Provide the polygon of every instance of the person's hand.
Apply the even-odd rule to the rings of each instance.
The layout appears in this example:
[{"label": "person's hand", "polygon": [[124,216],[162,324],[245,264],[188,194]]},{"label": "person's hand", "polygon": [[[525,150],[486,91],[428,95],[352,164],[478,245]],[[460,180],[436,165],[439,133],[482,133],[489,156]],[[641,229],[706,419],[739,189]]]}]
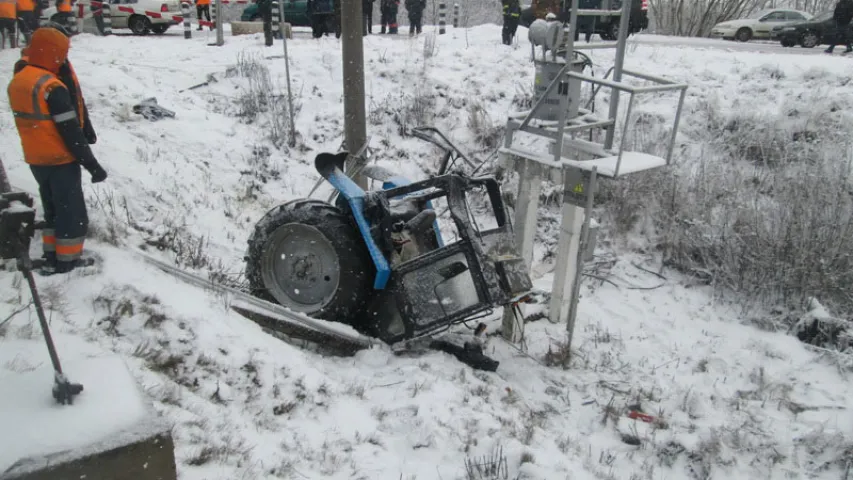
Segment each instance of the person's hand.
[{"label": "person's hand", "polygon": [[92,183],[98,183],[104,181],[108,176],[106,171],[96,162],[91,165],[87,165],[86,168],[91,175],[91,179]]}]

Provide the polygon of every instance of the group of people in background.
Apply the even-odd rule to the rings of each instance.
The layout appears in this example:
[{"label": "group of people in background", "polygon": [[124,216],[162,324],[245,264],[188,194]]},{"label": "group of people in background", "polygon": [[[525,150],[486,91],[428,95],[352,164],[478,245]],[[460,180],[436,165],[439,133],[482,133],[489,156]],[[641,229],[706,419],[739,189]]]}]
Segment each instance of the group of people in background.
[{"label": "group of people in background", "polygon": [[[312,37],[319,38],[325,35],[333,34],[339,39],[341,35],[341,0],[308,0],[307,11],[311,19]],[[380,0],[380,14],[381,34],[398,34],[397,14],[399,10],[400,0]],[[413,36],[422,33],[422,25],[423,13],[426,6],[426,0],[404,0],[407,11],[410,26],[408,35]],[[375,0],[362,0],[363,26],[363,35],[373,34],[373,13]],[[259,3],[267,0],[258,0]]]},{"label": "group of people in background", "polygon": [[[17,31],[19,30],[22,34],[27,44],[33,31],[38,27],[38,20],[41,14],[42,6],[37,0],[0,0],[0,49],[5,48],[7,44],[12,48],[18,48]],[[68,8],[69,14],[71,9],[70,3],[68,3]]]},{"label": "group of people in background", "polygon": [[[11,48],[18,48],[18,33],[23,36],[24,44],[28,45],[33,32],[39,27],[39,20],[46,5],[40,0],[0,0],[0,49],[4,49],[7,45]],[[72,12],[72,0],[54,0],[57,11],[55,19],[59,25],[64,26],[75,19]]]}]

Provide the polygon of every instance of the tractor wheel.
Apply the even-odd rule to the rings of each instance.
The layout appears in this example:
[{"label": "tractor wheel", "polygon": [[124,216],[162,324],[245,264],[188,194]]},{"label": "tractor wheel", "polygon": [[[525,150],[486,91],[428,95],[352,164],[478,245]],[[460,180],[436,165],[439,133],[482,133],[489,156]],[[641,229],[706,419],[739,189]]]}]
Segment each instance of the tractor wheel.
[{"label": "tractor wheel", "polygon": [[372,286],[375,270],[359,230],[342,211],[324,202],[308,199],[300,199],[282,205],[271,210],[257,224],[248,242],[246,274],[252,294],[316,318],[338,321],[355,326],[356,316],[362,308]]}]

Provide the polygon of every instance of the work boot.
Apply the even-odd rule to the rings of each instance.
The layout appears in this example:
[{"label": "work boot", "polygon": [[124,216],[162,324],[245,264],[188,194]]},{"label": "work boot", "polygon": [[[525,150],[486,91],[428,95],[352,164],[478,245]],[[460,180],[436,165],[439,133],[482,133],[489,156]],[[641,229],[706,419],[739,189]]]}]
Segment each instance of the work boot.
[{"label": "work boot", "polygon": [[834,49],[833,45],[825,50],[825,53],[832,54]]}]

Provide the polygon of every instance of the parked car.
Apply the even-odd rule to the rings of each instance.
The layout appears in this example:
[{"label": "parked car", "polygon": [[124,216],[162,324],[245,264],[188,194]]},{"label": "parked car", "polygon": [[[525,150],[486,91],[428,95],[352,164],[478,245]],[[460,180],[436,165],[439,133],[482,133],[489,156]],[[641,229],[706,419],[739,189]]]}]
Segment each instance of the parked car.
[{"label": "parked car", "polygon": [[[619,24],[619,16],[578,16],[578,32],[598,34],[605,40],[614,40],[618,38]],[[569,21],[569,11],[559,13],[559,2],[544,0],[534,0],[529,7],[523,9],[520,18],[520,24],[525,27],[529,27],[535,19],[544,19],[549,12],[558,14],[558,18],[562,21]],[[647,0],[632,0],[632,6],[629,25],[629,35],[648,28]],[[579,0],[579,9],[616,10],[622,7],[621,0]]]},{"label": "parked car", "polygon": [[[283,0],[285,21],[293,26],[306,27],[311,27],[311,20],[307,10],[307,0]],[[260,21],[262,20],[257,4],[252,3],[243,10],[240,20],[245,22]]]},{"label": "parked car", "polygon": [[773,28],[796,22],[806,21],[812,18],[811,14],[800,11],[788,9],[773,9],[759,12],[747,18],[722,22],[713,27],[711,36],[715,38],[732,39],[744,42],[754,39],[770,39],[770,34]]},{"label": "parked car", "polygon": [[833,11],[826,11],[807,21],[776,27],[771,33],[771,37],[778,40],[783,47],[792,47],[798,44],[805,48],[812,48],[818,45],[825,44],[835,40],[836,34],[836,23],[833,17]]},{"label": "parked car", "polygon": [[[162,36],[170,27],[179,23],[172,18],[173,15],[181,15],[180,0],[108,0],[111,7],[111,29],[128,29],[136,35],[146,35],[152,32]],[[42,10],[40,22],[54,21],[60,23],[55,5],[52,1],[50,6]],[[119,11],[118,7],[123,5],[129,6],[140,12],[157,12],[162,13],[163,17],[158,17],[137,13]]]}]

